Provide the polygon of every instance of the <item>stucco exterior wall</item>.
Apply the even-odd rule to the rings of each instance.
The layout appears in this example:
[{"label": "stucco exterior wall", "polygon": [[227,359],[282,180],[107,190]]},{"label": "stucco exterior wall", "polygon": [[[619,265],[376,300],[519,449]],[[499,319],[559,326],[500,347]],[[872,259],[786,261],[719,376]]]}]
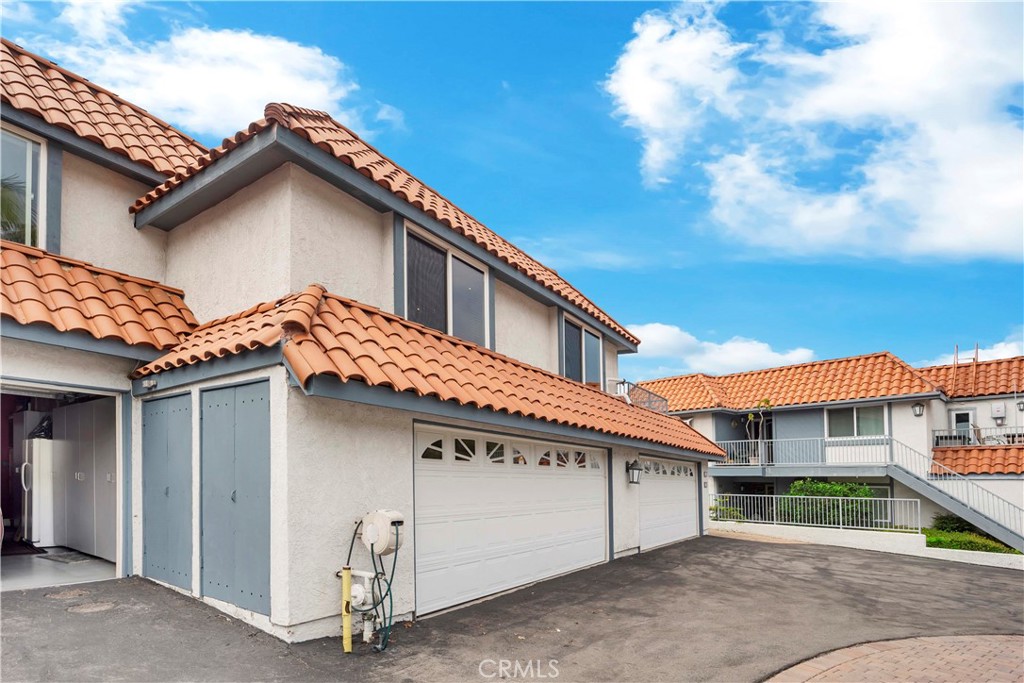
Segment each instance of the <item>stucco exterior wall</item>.
[{"label": "stucco exterior wall", "polygon": [[5,338],[0,343],[0,371],[5,379],[23,379],[65,386],[78,386],[119,391],[130,391],[130,382],[126,376],[135,368],[135,361],[55,346],[13,339]]},{"label": "stucco exterior wall", "polygon": [[922,527],[930,527],[934,516],[940,514],[949,514],[950,511],[938,505],[927,498],[918,494],[894,479],[893,484],[893,497],[898,498],[916,499],[920,500],[920,519]]},{"label": "stucco exterior wall", "polygon": [[552,372],[558,372],[557,347],[557,330],[548,306],[529,297],[506,284],[495,281],[495,350],[500,353]]},{"label": "stucco exterior wall", "polygon": [[615,392],[615,382],[620,379],[624,379],[619,376],[619,362],[618,350],[614,344],[607,340],[604,340],[604,365],[605,391],[611,392]]},{"label": "stucco exterior wall", "polygon": [[691,425],[697,432],[713,441],[715,440],[715,433],[714,416],[710,413],[704,413],[695,415],[688,419]]},{"label": "stucco exterior wall", "polygon": [[290,165],[285,165],[171,231],[168,238],[166,281],[185,290],[187,303],[201,322],[242,311],[256,304],[284,296],[292,290],[290,275],[290,200],[292,189]]},{"label": "stucco exterior wall", "polygon": [[890,433],[895,440],[903,443],[921,454],[931,456],[931,412],[927,410],[921,417],[915,417],[911,409],[915,402],[891,402],[891,416]]},{"label": "stucco exterior wall", "polygon": [[992,475],[990,476],[976,476],[968,477],[975,483],[1019,507],[1024,507],[1024,475],[1013,476],[1009,475]]},{"label": "stucco exterior wall", "polygon": [[[974,424],[981,428],[992,428],[997,427],[992,411],[994,405],[1002,404],[1005,414],[1004,428],[1020,427],[1019,431],[1024,432],[1024,414],[1017,410],[1015,402],[1012,396],[1004,396],[1002,397],[952,401],[945,405],[941,415],[937,421],[936,429],[953,429],[950,415],[951,411],[968,409],[973,410],[975,415]],[[1021,392],[1024,394],[1024,387]]]},{"label": "stucco exterior wall", "polygon": [[612,491],[613,499],[614,545],[615,557],[639,552],[640,538],[640,489],[644,484],[630,486],[625,473],[627,463],[639,458],[639,451],[631,448],[614,448],[612,467],[609,475],[613,478]]},{"label": "stucco exterior wall", "polygon": [[290,278],[289,291],[298,291],[313,283],[321,283],[331,292],[390,312],[394,312],[394,261],[392,248],[393,234],[391,213],[381,214],[344,192],[297,167],[288,164],[285,168],[291,183],[290,206]]},{"label": "stucco exterior wall", "polygon": [[128,207],[151,188],[104,167],[65,151],[62,157],[61,223],[61,251],[63,255],[136,276],[166,282],[165,258],[167,233],[150,227],[136,230],[132,216],[128,212]]}]

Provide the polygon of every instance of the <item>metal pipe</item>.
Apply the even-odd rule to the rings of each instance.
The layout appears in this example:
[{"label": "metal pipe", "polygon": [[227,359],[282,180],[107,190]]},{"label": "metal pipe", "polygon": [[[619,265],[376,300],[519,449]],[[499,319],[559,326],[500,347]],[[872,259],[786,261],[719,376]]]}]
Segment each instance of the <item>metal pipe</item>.
[{"label": "metal pipe", "polygon": [[351,587],[352,571],[350,566],[344,566],[341,571],[342,587],[342,631],[343,651],[346,653],[352,653],[352,625],[351,602]]}]

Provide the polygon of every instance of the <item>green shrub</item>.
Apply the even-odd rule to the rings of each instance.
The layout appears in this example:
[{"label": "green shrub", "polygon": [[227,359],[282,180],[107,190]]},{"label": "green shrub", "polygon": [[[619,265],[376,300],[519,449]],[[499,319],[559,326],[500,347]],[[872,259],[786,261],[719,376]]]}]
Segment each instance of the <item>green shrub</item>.
[{"label": "green shrub", "polygon": [[794,481],[785,495],[794,496],[838,497],[847,498],[873,498],[873,491],[866,485],[854,482],[828,482],[809,479]]},{"label": "green shrub", "polygon": [[982,532],[977,527],[956,515],[951,514],[938,514],[933,517],[932,522],[932,528],[938,531],[955,532],[971,533],[988,536]]},{"label": "green shrub", "polygon": [[743,521],[747,519],[742,513],[740,509],[735,507],[717,505],[709,507],[711,519],[718,521]]},{"label": "green shrub", "polygon": [[946,531],[933,528],[923,528],[922,532],[926,535],[926,543],[928,547],[933,547],[960,550],[969,550],[987,552],[1015,554],[1021,554],[1020,552],[996,540],[977,534],[968,532]]}]

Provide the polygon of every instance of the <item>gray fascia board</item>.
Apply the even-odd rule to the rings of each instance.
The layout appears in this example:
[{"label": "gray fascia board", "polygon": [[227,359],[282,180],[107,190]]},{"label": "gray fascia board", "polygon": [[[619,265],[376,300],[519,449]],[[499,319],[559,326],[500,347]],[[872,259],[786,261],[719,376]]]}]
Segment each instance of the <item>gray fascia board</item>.
[{"label": "gray fascia board", "polygon": [[[281,346],[278,344],[271,347],[265,347],[241,353],[203,361],[132,380],[132,395],[136,397],[145,397],[152,394],[208,380],[281,364],[282,360]],[[144,386],[150,381],[156,381],[155,386]]]},{"label": "gray fascia board", "polygon": [[[916,400],[933,399],[937,398],[947,400],[944,394],[940,392],[929,392],[909,395],[895,395],[836,401],[832,401],[802,404],[793,404],[781,406],[773,406],[769,412],[773,413],[808,409],[842,407],[870,404],[876,404],[882,402],[900,402]],[[680,417],[689,417],[709,413],[724,413],[730,415],[743,415],[758,410],[754,407],[747,409],[713,408],[685,411],[670,411],[669,414]]]},{"label": "gray fascia board", "polygon": [[517,429],[549,434],[565,439],[577,439],[638,449],[675,459],[710,461],[719,461],[721,457],[655,444],[650,442],[611,435],[591,430],[567,426],[527,417],[444,401],[432,396],[419,396],[410,392],[397,392],[389,387],[374,387],[359,381],[342,382],[331,376],[314,376],[308,380],[307,386],[301,388],[306,395],[335,399],[452,419],[464,420],[509,429]]},{"label": "gray fascia board", "polygon": [[160,357],[166,352],[139,345],[131,345],[119,340],[109,339],[98,339],[84,332],[76,331],[63,332],[43,323],[24,325],[5,317],[0,325],[0,337],[15,339],[105,355],[124,359],[148,362]]},{"label": "gray fascia board", "polygon": [[135,162],[120,154],[111,151],[99,144],[85,139],[66,129],[50,124],[38,117],[13,108],[5,104],[0,109],[0,118],[35,134],[61,144],[66,152],[71,152],[150,186],[157,186],[166,180],[167,176],[154,170],[148,166]]},{"label": "gray fascia board", "polygon": [[775,465],[763,467],[759,466],[724,466],[716,467],[713,462],[708,474],[713,477],[747,477],[751,476],[766,477],[887,477],[887,466],[883,464],[875,465]]},{"label": "gray fascia board", "polygon": [[391,212],[417,225],[436,237],[451,244],[493,270],[497,279],[539,301],[562,310],[571,309],[572,315],[601,332],[629,352],[637,352],[636,345],[608,326],[520,272],[482,247],[407,202],[330,154],[290,131],[274,125],[246,141],[167,195],[158,199],[135,216],[136,228],[149,225],[169,231],[287,162],[291,162],[347,193],[379,212]]},{"label": "gray fascia board", "polygon": [[283,149],[276,143],[275,126],[259,133],[236,147],[230,154],[215,161],[166,195],[157,199],[135,215],[135,228],[150,226],[169,231],[244,188],[252,184],[289,160]]}]

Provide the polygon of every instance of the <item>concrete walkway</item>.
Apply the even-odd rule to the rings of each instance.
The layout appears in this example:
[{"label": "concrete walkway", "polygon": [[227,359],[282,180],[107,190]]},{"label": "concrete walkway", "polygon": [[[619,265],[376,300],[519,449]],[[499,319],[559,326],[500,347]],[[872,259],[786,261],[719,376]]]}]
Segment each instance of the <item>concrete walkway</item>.
[{"label": "concrete walkway", "polygon": [[1017,571],[841,548],[704,537],[564,576],[399,628],[386,652],[376,655],[360,645],[354,655],[343,656],[338,638],[288,645],[197,601],[138,578],[49,589],[2,592],[0,680],[151,681],[472,681],[499,680],[501,661],[517,662],[558,681],[758,681],[817,654],[872,641],[915,637],[1024,633],[1024,583]]},{"label": "concrete walkway", "polygon": [[1024,680],[1024,636],[950,636],[946,637],[927,637],[869,643],[834,651],[803,662],[770,678],[767,683],[803,683],[810,681],[859,683],[866,681],[928,681],[958,683],[965,681],[978,681],[1015,683]]}]

